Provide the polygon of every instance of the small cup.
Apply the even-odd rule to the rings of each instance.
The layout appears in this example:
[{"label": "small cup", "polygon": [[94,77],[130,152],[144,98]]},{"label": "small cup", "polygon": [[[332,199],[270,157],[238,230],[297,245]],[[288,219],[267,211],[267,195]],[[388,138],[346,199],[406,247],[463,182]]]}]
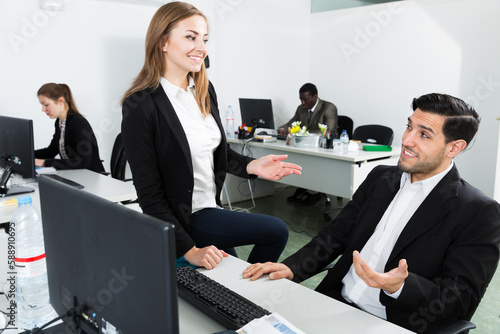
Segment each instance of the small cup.
[{"label": "small cup", "polygon": [[329,149],[333,149],[333,144],[334,140],[333,137],[331,137],[328,139],[327,137],[326,142],[326,148]]},{"label": "small cup", "polygon": [[238,139],[245,139],[245,130],[243,127],[242,129],[238,129]]}]

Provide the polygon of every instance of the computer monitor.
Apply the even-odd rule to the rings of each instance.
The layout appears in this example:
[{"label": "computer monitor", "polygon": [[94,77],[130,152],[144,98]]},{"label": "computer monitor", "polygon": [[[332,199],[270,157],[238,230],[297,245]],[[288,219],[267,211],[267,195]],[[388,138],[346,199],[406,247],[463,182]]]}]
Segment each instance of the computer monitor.
[{"label": "computer monitor", "polygon": [[262,128],[275,129],[274,124],[274,120],[272,108],[272,104],[270,99],[258,99],[240,98],[239,100],[242,123],[255,128]]},{"label": "computer monitor", "polygon": [[76,309],[75,316],[63,319],[66,332],[70,330],[74,333],[149,333],[178,334],[179,330],[175,254],[174,226],[151,216],[134,211],[122,205],[104,199],[41,175],[39,179],[41,210],[46,257],[50,302],[57,313],[61,316]]},{"label": "computer monitor", "polygon": [[33,120],[25,119],[4,116],[0,116],[0,167],[5,168],[0,180],[0,197],[10,196],[35,191],[30,187],[13,186],[7,189],[7,183],[12,173],[17,173],[26,178],[36,178],[34,156]]}]

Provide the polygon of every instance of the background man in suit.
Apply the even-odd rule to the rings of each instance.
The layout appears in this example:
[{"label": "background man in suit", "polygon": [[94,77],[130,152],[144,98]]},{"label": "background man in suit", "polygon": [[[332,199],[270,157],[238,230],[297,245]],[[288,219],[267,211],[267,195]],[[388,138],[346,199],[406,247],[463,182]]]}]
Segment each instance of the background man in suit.
[{"label": "background man in suit", "polygon": [[408,118],[407,128],[403,135],[402,149],[398,166],[379,166],[372,171],[339,215],[303,248],[279,264],[271,263],[250,265],[244,272],[244,277],[255,279],[268,272],[270,279],[287,278],[299,282],[319,272],[340,255],[339,260],[315,290],[421,334],[456,319],[469,320],[476,309],[498,265],[500,236],[500,205],[461,179],[453,160],[469,144],[479,127],[479,117],[475,110],[458,98],[441,94],[428,94],[412,100],[414,113]]},{"label": "background man in suit", "polygon": [[[309,133],[321,133],[318,124],[326,124],[328,132],[334,132],[335,138],[339,138],[338,129],[338,115],[337,108],[333,103],[319,99],[317,89],[315,85],[311,83],[305,83],[299,90],[299,96],[301,103],[297,108],[295,114],[288,122],[284,124],[277,130],[279,135],[286,135],[293,122],[300,121],[302,126],[306,126]],[[298,188],[293,195],[288,198],[288,201],[293,201],[308,205],[316,203],[321,197],[320,193],[309,191],[303,188]]]},{"label": "background man in suit", "polygon": [[286,123],[281,126],[278,130],[278,134],[286,135],[293,122],[300,121],[302,126],[307,126],[308,131],[311,133],[317,133],[321,132],[318,126],[319,123],[327,125],[329,131],[331,131],[335,133],[338,138],[337,127],[338,120],[337,107],[332,103],[319,99],[317,89],[315,85],[311,83],[305,83],[299,90],[299,96],[301,103],[297,108],[294,116]]}]

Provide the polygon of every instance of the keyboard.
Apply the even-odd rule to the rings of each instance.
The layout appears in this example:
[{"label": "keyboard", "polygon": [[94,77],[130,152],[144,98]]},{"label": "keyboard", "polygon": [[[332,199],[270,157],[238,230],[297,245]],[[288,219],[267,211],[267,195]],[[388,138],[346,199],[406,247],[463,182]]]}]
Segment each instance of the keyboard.
[{"label": "keyboard", "polygon": [[201,273],[189,266],[177,267],[177,283],[179,296],[221,324],[229,329],[234,330],[238,329],[255,319],[270,314],[270,312]]},{"label": "keyboard", "polygon": [[84,186],[74,181],[67,179],[56,174],[42,174],[45,176],[50,178],[64,183],[70,186],[74,187],[78,189],[83,189],[84,187]]}]

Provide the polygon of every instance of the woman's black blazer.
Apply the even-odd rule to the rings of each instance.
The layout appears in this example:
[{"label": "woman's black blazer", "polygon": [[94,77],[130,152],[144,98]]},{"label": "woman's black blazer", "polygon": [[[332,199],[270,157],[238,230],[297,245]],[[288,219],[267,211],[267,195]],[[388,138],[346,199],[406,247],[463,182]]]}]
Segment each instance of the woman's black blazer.
[{"label": "woman's black blazer", "polygon": [[[192,161],[186,135],[173,107],[161,85],[154,89],[148,89],[135,93],[124,100],[123,106],[122,133],[126,155],[132,171],[134,184],[137,191],[140,206],[145,213],[175,225],[176,233],[176,249],[177,257],[182,256],[196,244],[189,235],[190,225],[190,217],[192,209],[192,197],[194,182]],[[253,159],[239,154],[232,150],[227,143],[218,108],[215,90],[210,83],[209,88],[211,107],[211,112],[221,132],[221,143],[214,153],[214,167],[216,190],[216,203],[220,205],[220,193],[227,173],[246,178],[250,178],[246,171],[246,166]]]},{"label": "woman's black blazer", "polygon": [[59,142],[61,134],[58,118],[55,123],[55,132],[50,144],[47,148],[41,149],[35,151],[35,158],[41,159],[45,159],[45,167],[53,167],[57,169],[88,169],[100,173],[105,171],[100,158],[96,137],[87,119],[80,114],[70,109],[67,115],[64,141],[66,154],[68,155],[68,159],[54,159],[59,153]]}]

